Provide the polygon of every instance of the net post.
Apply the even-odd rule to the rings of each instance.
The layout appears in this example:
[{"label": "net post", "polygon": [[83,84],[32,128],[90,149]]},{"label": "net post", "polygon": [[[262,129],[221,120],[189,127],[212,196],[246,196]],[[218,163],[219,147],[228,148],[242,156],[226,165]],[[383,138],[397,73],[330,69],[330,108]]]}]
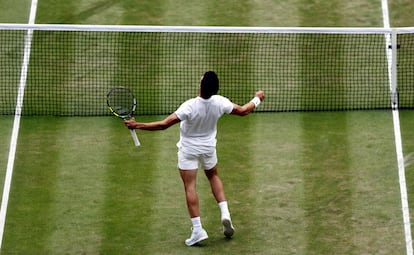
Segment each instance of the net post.
[{"label": "net post", "polygon": [[391,78],[391,94],[392,106],[393,110],[398,109],[398,101],[397,80],[397,33],[396,29],[392,29],[391,32]]}]

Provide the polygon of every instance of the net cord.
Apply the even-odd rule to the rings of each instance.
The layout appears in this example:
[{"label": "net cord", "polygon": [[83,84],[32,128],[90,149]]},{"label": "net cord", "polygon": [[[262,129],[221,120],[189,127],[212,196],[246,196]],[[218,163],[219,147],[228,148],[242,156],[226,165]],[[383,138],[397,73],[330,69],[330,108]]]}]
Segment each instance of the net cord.
[{"label": "net cord", "polygon": [[397,33],[410,33],[414,32],[414,27],[389,28],[371,27],[289,27],[243,27],[221,26],[146,26],[124,25],[86,25],[64,24],[29,24],[7,23],[0,23],[0,30],[42,30],[65,31],[81,31],[126,32],[178,32],[211,33],[312,33],[335,34],[380,34],[391,33],[393,29]]}]

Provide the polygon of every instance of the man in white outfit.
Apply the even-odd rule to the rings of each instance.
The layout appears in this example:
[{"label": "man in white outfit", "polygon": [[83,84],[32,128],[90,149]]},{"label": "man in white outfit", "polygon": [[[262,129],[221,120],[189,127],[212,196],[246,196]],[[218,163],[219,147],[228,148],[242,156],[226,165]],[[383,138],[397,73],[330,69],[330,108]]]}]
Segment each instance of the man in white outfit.
[{"label": "man in white outfit", "polygon": [[203,169],[210,183],[211,189],[221,211],[221,220],[223,227],[223,232],[226,237],[231,237],[234,233],[234,228],[232,223],[222,182],[218,174],[217,165],[216,144],[217,122],[220,117],[224,114],[232,114],[241,116],[245,116],[254,110],[264,99],[264,91],[257,91],[254,98],[249,102],[242,106],[233,103],[228,99],[217,94],[219,87],[219,81],[216,73],[212,71],[208,71],[201,77],[200,84],[199,95],[195,98],[190,99],[185,102],[173,113],[163,120],[146,123],[141,123],[133,119],[125,121],[125,125],[131,129],[154,130],[164,130],[180,121],[180,139],[177,144],[178,150],[178,166],[185,190],[187,205],[192,224],[192,233],[190,238],[186,239],[185,244],[191,246],[200,242],[208,238],[207,231],[202,227],[199,209],[199,202],[196,187],[196,178],[199,163]]}]

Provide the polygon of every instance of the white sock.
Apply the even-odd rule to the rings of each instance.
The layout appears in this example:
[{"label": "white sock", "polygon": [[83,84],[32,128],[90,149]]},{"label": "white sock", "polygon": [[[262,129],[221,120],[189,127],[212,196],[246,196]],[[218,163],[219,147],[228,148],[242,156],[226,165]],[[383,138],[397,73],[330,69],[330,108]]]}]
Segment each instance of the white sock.
[{"label": "white sock", "polygon": [[228,204],[227,201],[223,201],[223,202],[218,203],[218,205],[221,211],[221,214],[222,218],[225,217],[230,217],[230,213],[228,208]]},{"label": "white sock", "polygon": [[197,231],[201,229],[202,229],[201,218],[199,217],[193,217],[195,218],[191,218],[192,225],[193,227],[193,231]]}]

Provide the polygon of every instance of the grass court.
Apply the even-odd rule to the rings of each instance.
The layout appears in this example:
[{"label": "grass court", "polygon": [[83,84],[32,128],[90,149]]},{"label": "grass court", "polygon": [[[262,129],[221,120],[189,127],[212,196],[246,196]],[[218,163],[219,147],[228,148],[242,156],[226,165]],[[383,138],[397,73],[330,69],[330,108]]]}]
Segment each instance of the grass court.
[{"label": "grass court", "polygon": [[[183,187],[176,168],[176,144],[179,136],[178,125],[161,132],[137,131],[143,146],[134,149],[129,133],[120,120],[113,117],[78,117],[22,116],[19,133],[1,254],[237,254],[405,254],[406,250],[392,115],[392,111],[348,111],[342,112],[255,113],[246,117],[224,116],[218,125],[218,142],[219,172],[223,180],[236,231],[234,238],[228,240],[222,235],[218,208],[210,192],[207,180],[199,173],[198,187],[203,224],[210,236],[199,247],[186,247],[184,241],[190,234],[191,225],[186,208]],[[196,1],[191,4],[181,0],[132,1],[96,0],[57,1],[39,0],[36,23],[81,24],[263,26],[383,27],[381,0],[321,1],[301,0],[277,1]],[[30,0],[0,0],[0,23],[27,23],[30,9]],[[7,163],[14,116],[0,116],[0,182],[3,186]],[[391,27],[413,26],[414,5],[408,0],[389,1]],[[403,151],[406,156],[414,151],[414,112],[410,110],[400,111]],[[412,215],[414,209],[414,165],[408,165],[406,169],[409,208]],[[142,116],[140,120],[149,121],[161,119],[165,116]]]}]

